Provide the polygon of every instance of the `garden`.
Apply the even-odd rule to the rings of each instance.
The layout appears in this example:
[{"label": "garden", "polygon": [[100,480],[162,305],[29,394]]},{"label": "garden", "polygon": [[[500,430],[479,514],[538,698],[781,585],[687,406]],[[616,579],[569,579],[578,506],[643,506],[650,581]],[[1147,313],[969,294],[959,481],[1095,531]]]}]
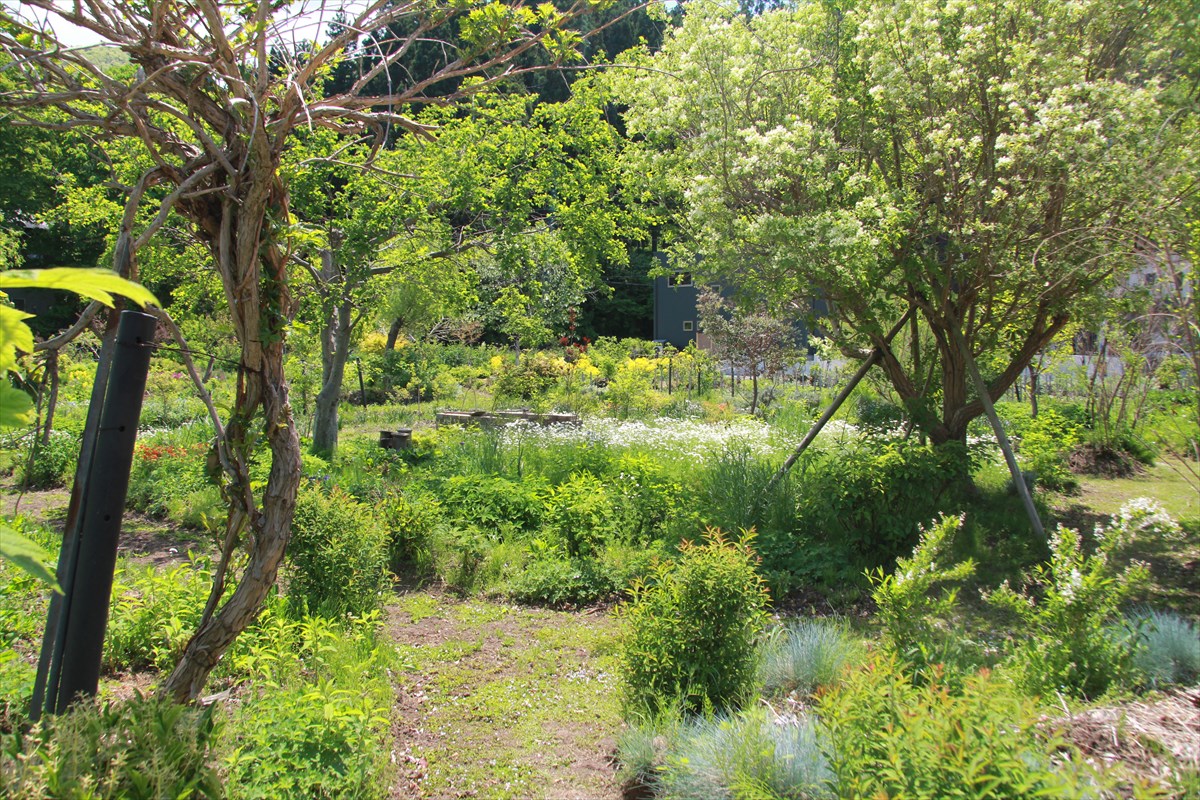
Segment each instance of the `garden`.
[{"label": "garden", "polygon": [[[663,800],[846,798],[1194,798],[1200,795],[1200,330],[1194,265],[1200,260],[1200,58],[1194,2],[815,2],[295,4],[31,2],[0,10],[0,795],[17,798],[509,798]],[[106,531],[116,558],[106,603],[84,601],[81,586],[107,585]],[[78,646],[78,618],[93,621],[95,661]]]},{"label": "garden", "polygon": [[[502,349],[420,348],[421,369],[448,394],[433,402],[343,406],[339,449],[331,460],[307,454],[280,590],[217,665],[202,704],[193,710],[156,699],[153,687],[178,659],[203,611],[221,549],[223,499],[207,465],[212,438],[203,407],[165,353],[152,372],[129,489],[130,512],[113,592],[99,702],[30,728],[26,723],[47,596],[42,583],[4,563],[2,679],[5,779],[12,796],[432,796],[663,796],[980,796],[1189,796],[1199,780],[1189,728],[1141,734],[1129,709],[1184,703],[1200,672],[1199,581],[1190,569],[1199,543],[1200,494],[1174,425],[1188,394],[1154,387],[1138,428],[1122,431],[1142,444],[1128,478],[1072,473],[1072,455],[1096,446],[1099,427],[1087,424],[1086,374],[1059,376],[1060,395],[1041,396],[1037,418],[1015,398],[997,404],[1053,534],[1044,544],[1030,530],[993,436],[984,424],[973,426],[965,449],[943,453],[904,428],[902,410],[868,385],[843,409],[782,480],[770,480],[837,388],[781,378],[764,381],[771,400],[753,417],[747,383],[733,384],[703,352],[655,357],[652,342],[601,340],[584,354],[546,351],[517,363]],[[14,439],[6,511],[17,509],[17,529],[54,551],[73,459],[90,375],[83,357],[65,364],[58,431],[32,455]],[[517,404],[579,411],[580,424],[433,425],[438,404],[491,408]],[[666,358],[679,375],[690,357],[710,380],[665,391]],[[380,447],[379,429],[411,427],[411,448]],[[543,374],[536,390],[512,396],[513,373]],[[367,371],[380,387],[406,371],[393,365]],[[470,388],[451,382],[468,356],[474,360]],[[1115,744],[1098,744],[1096,715],[1104,713]],[[230,379],[218,371],[210,381],[219,398]]]}]

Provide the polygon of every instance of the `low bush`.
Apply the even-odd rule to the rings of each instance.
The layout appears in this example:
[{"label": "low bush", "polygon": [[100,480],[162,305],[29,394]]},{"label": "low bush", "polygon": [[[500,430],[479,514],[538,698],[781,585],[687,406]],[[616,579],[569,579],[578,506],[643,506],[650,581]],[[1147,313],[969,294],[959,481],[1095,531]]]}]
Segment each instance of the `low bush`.
[{"label": "low bush", "polygon": [[387,584],[388,532],[370,506],[360,503],[336,488],[327,494],[317,488],[303,487],[298,495],[286,565],[289,604],[294,611],[307,610],[312,613],[330,616],[365,613],[377,609],[380,593]]},{"label": "low bush", "polygon": [[539,529],[543,520],[547,487],[538,479],[528,479],[518,482],[496,476],[452,476],[442,479],[432,479],[423,486],[440,499],[448,520],[476,527],[487,536],[497,541]]},{"label": "low bush", "polygon": [[931,670],[922,684],[915,683],[893,656],[884,655],[849,673],[831,690],[819,696],[817,706],[822,738],[840,797],[970,798],[980,800],[1007,800],[1020,797],[1070,798],[1099,796],[1096,776],[1078,771],[1058,756],[1064,745],[1039,728],[1039,714],[1029,701],[1013,693],[1006,683],[984,672],[967,680],[959,691],[949,687]]},{"label": "low bush", "polygon": [[325,680],[315,684],[263,690],[244,701],[229,726],[230,750],[223,763],[230,800],[271,800],[284,797],[307,798],[382,798],[387,796],[386,774],[387,752],[379,743],[388,720],[387,710],[354,686],[337,686]]},{"label": "low bush", "polygon": [[500,400],[528,401],[543,395],[552,389],[567,371],[568,365],[560,359],[541,353],[533,353],[525,356],[519,363],[505,362],[493,385],[493,394]]},{"label": "low bush", "polygon": [[1040,410],[1038,416],[1021,422],[1017,444],[1023,467],[1034,474],[1039,485],[1056,490],[1072,490],[1078,486],[1078,480],[1071,471],[1068,461],[1069,452],[1081,441],[1083,427],[1051,406]]},{"label": "low bush", "polygon": [[67,485],[72,479],[80,449],[80,440],[77,435],[63,430],[54,430],[45,442],[32,443],[32,451],[23,449],[15,463],[17,483],[28,489],[48,489]]},{"label": "low bush", "polygon": [[606,486],[594,476],[587,472],[575,474],[566,482],[551,490],[546,501],[545,521],[556,543],[561,546],[570,558],[590,557],[618,538],[620,515]]},{"label": "low bush", "polygon": [[378,639],[378,613],[338,620],[309,616],[294,619],[283,602],[271,601],[260,618],[238,638],[217,671],[228,680],[249,681],[254,688],[239,705],[232,707],[219,744],[220,763],[231,800],[279,798],[385,798],[390,775],[388,731],[389,713],[395,695],[388,676],[409,666],[399,664],[394,648]]},{"label": "low bush", "polygon": [[171,567],[138,566],[122,560],[118,565],[115,573],[110,612],[103,651],[103,666],[109,671],[146,669],[167,670],[173,668],[192,634],[198,626],[211,586],[211,574],[206,562],[182,564]]},{"label": "low bush", "polygon": [[567,559],[550,557],[527,561],[520,572],[513,576],[508,585],[508,591],[511,597],[519,602],[542,604],[554,606],[571,605],[585,605],[611,596],[615,589],[611,576],[601,563],[593,558],[573,558]]},{"label": "low bush", "polygon": [[910,551],[918,539],[920,525],[955,504],[953,489],[964,481],[968,462],[967,452],[951,443],[933,449],[914,440],[870,438],[840,446],[836,452],[817,453],[805,458],[794,476],[798,508],[797,532],[816,542],[832,543],[843,549],[861,569],[890,564],[899,556]]},{"label": "low bush", "polygon": [[744,701],[755,685],[756,645],[765,624],[768,594],[756,569],[757,559],[750,547],[752,536],[748,534],[737,544],[711,528],[702,544],[684,543],[677,561],[659,561],[645,582],[634,588],[632,603],[624,610],[628,629],[623,643],[622,666],[627,708],[648,710],[652,714],[677,701],[687,710],[732,708]]},{"label": "low bush", "polygon": [[418,492],[408,493],[393,491],[386,495],[378,505],[379,516],[388,534],[388,563],[391,570],[398,573],[407,567],[413,569],[420,575],[433,570],[433,538],[435,530],[442,518],[440,503],[434,497]]},{"label": "low bush", "polygon": [[171,517],[189,524],[201,523],[201,513],[215,519],[220,517],[223,508],[217,483],[219,465],[216,470],[209,469],[208,462],[212,455],[207,429],[199,424],[151,435],[138,443],[135,448],[127,499],[128,507],[159,517]]},{"label": "low bush", "polygon": [[957,588],[948,584],[965,579],[974,573],[974,563],[968,560],[953,566],[940,566],[937,560],[947,558],[953,539],[963,521],[961,517],[943,516],[939,521],[921,530],[921,536],[910,558],[898,559],[894,573],[888,574],[881,569],[868,574],[882,629],[884,648],[920,677],[936,664],[939,669],[948,665],[959,669],[974,666],[961,631],[950,630],[950,620],[955,608]]},{"label": "low bush", "polygon": [[0,789],[6,798],[37,800],[45,798],[127,798],[131,800],[198,797],[216,800],[225,796],[219,775],[212,766],[214,743],[219,733],[214,707],[202,709],[179,706],[166,700],[139,696],[103,705],[81,701],[65,714],[46,717],[26,733],[18,730],[0,737]]}]

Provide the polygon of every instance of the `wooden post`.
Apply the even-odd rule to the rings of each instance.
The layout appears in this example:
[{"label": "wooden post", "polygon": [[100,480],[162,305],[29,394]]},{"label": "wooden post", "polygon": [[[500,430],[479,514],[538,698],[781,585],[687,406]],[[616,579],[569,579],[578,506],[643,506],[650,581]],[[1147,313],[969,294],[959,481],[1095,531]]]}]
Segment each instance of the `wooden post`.
[{"label": "wooden post", "polygon": [[[868,372],[873,365],[878,361],[882,354],[879,348],[875,348],[847,384],[817,421],[810,428],[800,443],[772,477],[764,488],[764,493],[770,491],[787,473]],[[896,324],[884,337],[884,342],[889,343],[904,326],[913,311],[911,306]]]},{"label": "wooden post", "polygon": [[968,372],[1006,461],[1017,491],[1022,500],[1033,530],[1042,543],[1047,543],[1046,534],[1030,493],[1015,457],[1011,445],[998,417],[986,386],[982,379],[974,359],[956,321],[951,319],[949,329],[951,335],[965,362]]}]

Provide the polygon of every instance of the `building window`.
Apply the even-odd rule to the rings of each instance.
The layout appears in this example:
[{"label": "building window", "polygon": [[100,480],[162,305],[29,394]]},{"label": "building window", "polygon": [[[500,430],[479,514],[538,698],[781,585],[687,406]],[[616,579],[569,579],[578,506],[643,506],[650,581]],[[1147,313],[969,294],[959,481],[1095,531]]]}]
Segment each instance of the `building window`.
[{"label": "building window", "polygon": [[672,285],[675,287],[689,287],[693,285],[693,280],[690,272],[684,272],[682,273],[677,273],[672,280]]},{"label": "building window", "polygon": [[689,320],[683,322],[683,330],[686,332],[692,332],[694,329],[694,322]]}]

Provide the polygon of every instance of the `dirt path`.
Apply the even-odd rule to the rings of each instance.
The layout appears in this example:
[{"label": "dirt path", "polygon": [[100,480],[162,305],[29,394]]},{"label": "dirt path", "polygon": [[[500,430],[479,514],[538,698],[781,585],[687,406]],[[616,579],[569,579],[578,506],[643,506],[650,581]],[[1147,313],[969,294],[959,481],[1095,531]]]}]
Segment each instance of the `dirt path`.
[{"label": "dirt path", "polygon": [[474,798],[534,800],[604,800],[621,797],[610,762],[620,721],[615,649],[616,623],[605,613],[545,611],[478,600],[464,601],[435,593],[415,592],[401,596],[388,610],[388,630],[409,667],[404,676],[393,724],[402,777],[394,798]]}]

